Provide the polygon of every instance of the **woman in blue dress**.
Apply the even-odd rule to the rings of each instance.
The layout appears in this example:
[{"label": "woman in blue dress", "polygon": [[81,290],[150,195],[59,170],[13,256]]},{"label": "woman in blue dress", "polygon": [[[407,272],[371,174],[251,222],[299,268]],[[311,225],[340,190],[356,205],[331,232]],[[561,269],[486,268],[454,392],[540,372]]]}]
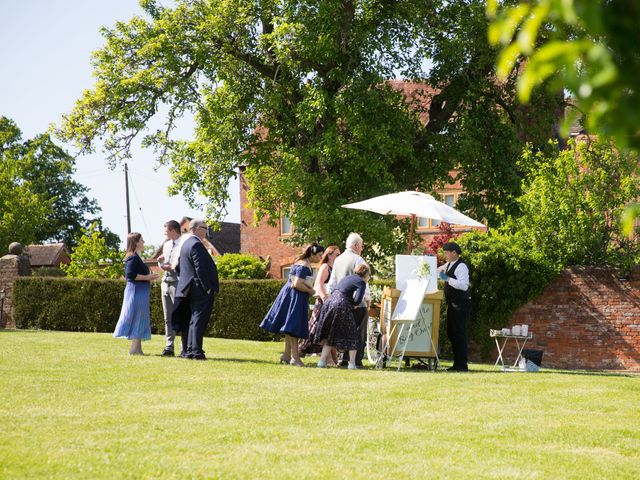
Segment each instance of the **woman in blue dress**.
[{"label": "woman in blue dress", "polygon": [[285,352],[280,358],[281,363],[287,363],[297,366],[305,366],[300,359],[298,348],[298,339],[307,339],[309,334],[308,325],[309,295],[314,295],[316,291],[312,288],[313,272],[312,263],[317,263],[325,249],[316,242],[305,247],[303,251],[296,259],[290,270],[288,281],[282,288],[260,326],[262,328],[271,333],[285,334]]},{"label": "woman in blue dress", "polygon": [[132,232],[127,236],[127,249],[125,257],[125,272],[126,284],[121,312],[113,336],[118,337],[124,337],[132,341],[129,355],[143,355],[141,344],[142,340],[147,340],[151,338],[150,319],[150,281],[158,278],[158,274],[151,272],[139,255],[144,250],[144,241],[140,233]]}]

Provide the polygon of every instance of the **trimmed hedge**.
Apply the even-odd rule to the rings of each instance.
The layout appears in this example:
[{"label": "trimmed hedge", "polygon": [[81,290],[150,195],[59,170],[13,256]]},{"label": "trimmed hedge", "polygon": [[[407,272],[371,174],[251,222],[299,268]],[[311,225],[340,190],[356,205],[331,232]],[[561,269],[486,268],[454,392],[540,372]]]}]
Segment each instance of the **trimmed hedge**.
[{"label": "trimmed hedge", "polygon": [[[16,280],[13,292],[14,318],[17,328],[32,329],[98,332],[113,332],[120,314],[125,284],[124,280],[39,277],[23,277]],[[279,338],[259,328],[260,323],[283,285],[283,280],[221,280],[220,291],[216,298],[207,335],[222,338],[257,340],[273,340]],[[160,282],[154,282],[151,291],[151,327],[154,334],[164,334],[164,322],[162,308]]]}]

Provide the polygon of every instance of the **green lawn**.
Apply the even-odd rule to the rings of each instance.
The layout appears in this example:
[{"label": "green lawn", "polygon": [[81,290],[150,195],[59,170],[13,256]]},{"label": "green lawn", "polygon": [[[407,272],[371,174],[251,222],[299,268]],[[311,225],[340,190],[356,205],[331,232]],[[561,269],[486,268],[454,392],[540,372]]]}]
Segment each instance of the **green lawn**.
[{"label": "green lawn", "polygon": [[[570,372],[508,373],[494,371],[490,366],[474,365],[468,374],[442,372],[298,368],[275,364],[282,347],[278,344],[205,338],[208,361],[199,362],[159,357],[163,342],[159,335],[143,345],[148,357],[128,357],[129,342],[103,334],[26,331],[0,331],[0,386],[3,407],[0,414],[0,478],[227,478],[324,478],[417,478],[547,478],[640,479],[640,377]],[[305,361],[315,366],[317,356]]]}]

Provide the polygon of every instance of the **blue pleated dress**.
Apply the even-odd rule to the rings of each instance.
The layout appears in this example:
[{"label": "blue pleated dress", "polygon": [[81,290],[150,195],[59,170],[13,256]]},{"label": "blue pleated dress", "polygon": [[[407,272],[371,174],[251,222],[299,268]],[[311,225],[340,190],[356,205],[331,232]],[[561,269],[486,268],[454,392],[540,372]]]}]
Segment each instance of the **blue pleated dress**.
[{"label": "blue pleated dress", "polygon": [[126,284],[121,312],[113,336],[116,337],[123,337],[129,339],[136,339],[149,340],[151,337],[150,318],[150,281],[138,281],[132,280],[139,274],[145,275],[149,273],[149,269],[136,253],[125,260],[125,276],[127,280]]},{"label": "blue pleated dress", "polygon": [[309,336],[308,324],[309,306],[309,297],[308,293],[299,291],[293,288],[291,278],[293,276],[303,279],[313,275],[312,270],[307,266],[294,264],[291,268],[288,280],[279,293],[266,316],[261,323],[260,327],[271,333],[288,334],[294,337],[305,339]]}]

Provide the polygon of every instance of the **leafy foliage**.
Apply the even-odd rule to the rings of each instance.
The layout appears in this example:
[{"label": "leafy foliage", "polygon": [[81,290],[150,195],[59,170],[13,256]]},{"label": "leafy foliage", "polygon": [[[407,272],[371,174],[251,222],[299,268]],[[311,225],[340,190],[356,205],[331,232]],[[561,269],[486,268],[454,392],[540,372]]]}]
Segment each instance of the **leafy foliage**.
[{"label": "leafy foliage", "polygon": [[508,235],[478,233],[474,232],[463,235],[456,240],[462,248],[464,261],[470,266],[472,295],[472,320],[470,324],[470,340],[479,346],[482,357],[486,360],[495,346],[492,339],[488,336],[489,329],[495,329],[506,325],[511,314],[522,305],[540,293],[559,271],[561,267],[552,257],[541,257],[516,242]]},{"label": "leafy foliage", "polygon": [[570,2],[555,0],[541,0],[522,2],[498,10],[498,0],[492,0],[487,3],[487,13],[494,20],[489,30],[489,42],[502,47],[497,67],[498,76],[506,78],[523,55],[528,59],[518,80],[518,97],[525,102],[530,99],[532,90],[552,76],[558,74],[550,86],[559,91],[565,89],[570,92],[579,111],[585,114],[588,129],[607,138],[614,137],[619,147],[629,146],[636,150],[640,148],[640,133],[638,129],[638,112],[640,108],[640,94],[637,83],[640,72],[640,38],[636,22],[640,15],[640,4],[621,0],[574,0]]},{"label": "leafy foliage", "polygon": [[251,255],[243,254],[227,253],[218,258],[216,262],[220,278],[225,279],[262,279],[266,278],[268,272],[266,263],[255,256]]},{"label": "leafy foliage", "polygon": [[19,130],[13,122],[4,117],[0,117],[0,250],[3,254],[7,252],[8,245],[14,241],[18,241],[26,245],[35,241],[39,230],[45,228],[47,221],[47,216],[51,211],[53,200],[46,197],[43,193],[35,191],[31,181],[23,178],[21,166],[22,151],[16,151],[15,145],[19,140],[21,135]]},{"label": "leafy foliage", "polygon": [[[555,76],[555,81],[548,83],[555,91],[569,90],[576,108],[567,117],[563,126],[566,132],[579,111],[589,131],[614,140],[619,148],[640,152],[640,130],[638,126],[638,113],[640,109],[640,92],[638,88],[640,73],[640,33],[637,27],[637,20],[640,16],[640,4],[623,0],[575,0],[571,1],[549,0],[524,1],[498,9],[498,0],[488,0],[487,13],[493,21],[489,30],[489,39],[492,44],[502,46],[497,68],[498,77],[507,78],[515,67],[522,72],[517,84],[519,97],[524,103],[530,99],[534,88],[543,83],[551,76]],[[640,205],[636,202],[628,207],[622,220],[626,235],[633,234],[634,220],[640,216]],[[528,58],[524,68],[518,65],[522,57]]]},{"label": "leafy foliage", "polygon": [[[75,169],[75,160],[52,141],[50,134],[41,134],[32,139],[23,141],[21,132],[13,121],[5,117],[0,117],[0,210],[2,218],[0,225],[0,247],[4,249],[12,241],[19,241],[24,244],[49,241],[61,241],[72,247],[76,245],[75,237],[93,221],[85,217],[97,215],[101,210],[95,201],[86,196],[87,188],[72,179]],[[119,245],[119,238],[107,229],[100,227],[110,244],[115,246]]]},{"label": "leafy foliage", "polygon": [[105,278],[119,278],[124,275],[123,254],[122,252],[109,246],[96,224],[92,224],[89,229],[84,230],[78,241],[78,245],[71,254],[71,262],[67,265],[60,265],[67,276],[79,278],[90,278],[94,279]]},{"label": "leafy foliage", "polygon": [[444,263],[441,250],[445,243],[449,242],[456,238],[459,234],[454,233],[452,226],[446,222],[441,222],[438,227],[439,233],[432,238],[423,254],[436,256],[439,264]]},{"label": "leafy foliage", "polygon": [[551,156],[529,149],[524,152],[520,162],[521,169],[528,170],[524,188],[525,192],[518,200],[521,215],[507,220],[504,230],[513,234],[515,240],[534,255],[544,258],[553,258],[559,265],[612,265],[626,270],[640,262],[640,245],[622,234],[619,220],[626,204],[640,195],[640,170],[637,155],[617,151],[613,145],[601,140],[590,142],[570,142],[569,149],[558,151]]},{"label": "leafy foliage", "polygon": [[[148,17],[137,17],[103,31],[107,44],[94,55],[96,85],[84,94],[58,130],[62,139],[73,140],[86,153],[103,139],[111,163],[128,157],[132,140],[143,131],[161,107],[166,108],[165,128],[145,135],[143,145],[155,148],[160,162],[168,164],[174,181],[171,193],[181,193],[193,204],[206,197],[207,217],[220,218],[225,214],[228,181],[242,165],[249,186],[250,205],[258,217],[276,219],[285,212],[295,225],[294,244],[321,237],[327,243],[339,243],[353,230],[379,243],[378,255],[400,251],[406,243],[409,222],[340,208],[342,204],[393,191],[419,188],[425,192],[449,182],[448,172],[462,162],[460,180],[468,193],[469,211],[493,224],[499,220],[498,211],[512,212],[521,189],[515,165],[522,142],[550,136],[558,99],[546,99],[533,109],[517,109],[513,80],[498,85],[492,74],[496,52],[486,43],[487,19],[479,2],[381,2],[369,0],[304,2],[291,0],[275,2],[237,0],[175,1],[175,8],[164,8],[152,0],[140,2]],[[190,141],[174,140],[170,135],[178,118],[187,113],[195,115],[195,138]],[[423,83],[409,100],[392,80],[397,76]],[[403,229],[403,239],[393,234],[395,226]]]},{"label": "leafy foliage", "polygon": [[59,267],[42,267],[38,268],[32,269],[32,275],[40,277],[64,277],[65,275],[64,271]]},{"label": "leafy foliage", "polygon": [[484,358],[494,348],[487,334],[488,329],[504,327],[513,312],[542,291],[555,275],[568,265],[607,265],[620,268],[623,274],[640,261],[640,249],[638,244],[621,235],[618,219],[626,203],[640,194],[640,181],[637,156],[618,151],[604,140],[590,143],[569,144],[570,148],[551,155],[526,149],[519,163],[527,172],[523,195],[517,199],[522,215],[506,219],[504,227],[487,234],[467,233],[456,240],[462,246],[464,259],[469,263],[471,270],[473,311],[472,318],[471,339],[480,346]]}]

